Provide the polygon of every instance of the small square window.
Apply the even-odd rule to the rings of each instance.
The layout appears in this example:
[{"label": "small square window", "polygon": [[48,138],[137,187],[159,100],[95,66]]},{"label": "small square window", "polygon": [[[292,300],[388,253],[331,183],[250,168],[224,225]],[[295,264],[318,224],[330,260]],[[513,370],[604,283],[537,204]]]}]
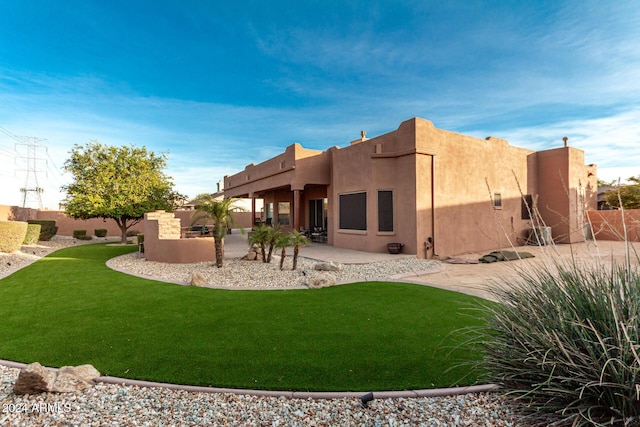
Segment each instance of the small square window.
[{"label": "small square window", "polygon": [[499,192],[494,192],[493,197],[493,205],[494,209],[502,209],[502,194]]}]

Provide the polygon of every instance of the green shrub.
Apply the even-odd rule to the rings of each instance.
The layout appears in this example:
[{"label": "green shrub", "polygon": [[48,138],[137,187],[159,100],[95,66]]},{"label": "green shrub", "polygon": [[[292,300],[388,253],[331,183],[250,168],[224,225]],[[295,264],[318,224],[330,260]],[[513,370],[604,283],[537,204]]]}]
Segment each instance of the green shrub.
[{"label": "green shrub", "polygon": [[515,398],[528,421],[541,425],[640,425],[640,273],[637,268],[571,263],[566,265],[556,265],[555,272],[540,268],[529,273],[521,272],[518,283],[493,291],[499,303],[486,306],[487,326],[478,337],[478,345],[485,353],[481,367],[488,372],[489,380],[501,386],[508,396]]},{"label": "green shrub", "polygon": [[39,241],[49,241],[52,237],[56,235],[58,228],[55,224],[56,224],[55,220],[28,220],[28,224],[40,224],[41,228],[39,239]]},{"label": "green shrub", "polygon": [[144,242],[144,235],[143,233],[139,233],[138,235],[137,233],[137,238],[138,244],[140,244]]},{"label": "green shrub", "polygon": [[34,244],[37,243],[40,235],[41,230],[41,226],[38,224],[28,224],[26,234],[24,239],[23,244],[28,245]]},{"label": "green shrub", "polygon": [[103,238],[101,237],[106,237],[108,230],[106,229],[95,229],[94,232],[95,236],[98,237]]},{"label": "green shrub", "polygon": [[4,252],[11,253],[20,250],[22,244],[25,238],[28,223],[17,221],[0,221],[0,252]]},{"label": "green shrub", "polygon": [[79,240],[91,240],[93,236],[87,235],[87,230],[73,230],[73,237]]},{"label": "green shrub", "polygon": [[138,235],[139,233],[139,231],[135,230],[129,230],[126,232],[126,236],[129,237],[133,237]]}]

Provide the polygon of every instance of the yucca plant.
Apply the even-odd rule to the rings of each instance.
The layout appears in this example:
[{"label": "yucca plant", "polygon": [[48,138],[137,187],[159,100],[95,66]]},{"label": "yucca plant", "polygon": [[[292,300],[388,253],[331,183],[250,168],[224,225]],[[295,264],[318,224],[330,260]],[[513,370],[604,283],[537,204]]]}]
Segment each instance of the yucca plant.
[{"label": "yucca plant", "polygon": [[585,265],[572,261],[566,264],[556,263],[554,268],[539,268],[529,272],[521,271],[519,283],[508,283],[491,291],[498,303],[487,303],[481,311],[486,318],[486,325],[476,337],[476,343],[484,353],[484,359],[479,367],[487,372],[488,380],[501,386],[507,396],[513,397],[531,425],[578,426],[597,425],[640,426],[640,274],[636,267],[595,264]]}]

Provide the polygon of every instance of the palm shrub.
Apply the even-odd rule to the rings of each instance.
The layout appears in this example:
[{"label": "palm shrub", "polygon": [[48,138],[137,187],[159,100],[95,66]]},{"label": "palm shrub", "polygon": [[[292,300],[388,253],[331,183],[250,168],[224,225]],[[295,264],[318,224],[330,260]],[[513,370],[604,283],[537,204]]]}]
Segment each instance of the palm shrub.
[{"label": "palm shrub", "polygon": [[267,226],[266,242],[269,246],[267,256],[266,263],[271,263],[273,251],[275,247],[276,240],[278,239],[281,234],[281,229],[279,224],[272,226]]},{"label": "palm shrub", "polygon": [[508,395],[517,401],[527,420],[534,425],[571,425],[575,426],[598,425],[640,426],[640,274],[636,267],[613,265],[584,265],[574,261],[566,264],[556,264],[552,269],[540,267],[530,272],[520,272],[518,283],[499,287],[492,291],[499,304],[487,303],[481,311],[486,317],[486,326],[481,329],[476,342],[485,354],[480,367],[487,372],[488,380],[501,386]]},{"label": "palm shrub", "polygon": [[293,265],[292,270],[297,270],[297,261],[301,246],[308,244],[309,242],[305,235],[296,230],[294,230],[289,233],[290,243],[294,248],[293,261]]},{"label": "palm shrub", "polygon": [[279,267],[282,271],[284,268],[284,261],[286,257],[286,248],[291,245],[291,238],[289,234],[279,234],[276,238],[274,246],[276,248],[281,249],[281,255]]},{"label": "palm shrub", "polygon": [[208,219],[213,221],[214,225],[214,240],[216,263],[217,268],[223,267],[224,251],[224,239],[226,236],[228,228],[237,224],[232,214],[237,211],[242,211],[243,209],[235,205],[238,199],[228,198],[220,200],[214,198],[209,194],[204,193],[196,197],[194,201],[196,210],[194,213],[193,224],[203,219]]},{"label": "palm shrub", "polygon": [[249,242],[250,246],[255,244],[259,246],[261,251],[262,259],[263,262],[266,262],[266,245],[268,240],[268,236],[270,227],[265,224],[258,224],[253,227],[251,232],[249,236]]}]

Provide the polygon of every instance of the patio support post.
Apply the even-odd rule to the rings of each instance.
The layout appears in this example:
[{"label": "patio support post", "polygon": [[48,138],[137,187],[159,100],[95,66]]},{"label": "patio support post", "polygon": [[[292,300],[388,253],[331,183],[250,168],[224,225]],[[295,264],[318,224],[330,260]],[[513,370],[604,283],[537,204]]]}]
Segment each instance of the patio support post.
[{"label": "patio support post", "polygon": [[301,203],[300,198],[301,200],[300,190],[294,190],[293,193],[294,193],[293,210],[293,226],[294,230],[299,231],[300,231],[300,213]]},{"label": "patio support post", "polygon": [[255,224],[255,217],[256,203],[256,199],[254,195],[252,194],[250,195],[251,199],[251,222],[250,226],[253,227]]}]

